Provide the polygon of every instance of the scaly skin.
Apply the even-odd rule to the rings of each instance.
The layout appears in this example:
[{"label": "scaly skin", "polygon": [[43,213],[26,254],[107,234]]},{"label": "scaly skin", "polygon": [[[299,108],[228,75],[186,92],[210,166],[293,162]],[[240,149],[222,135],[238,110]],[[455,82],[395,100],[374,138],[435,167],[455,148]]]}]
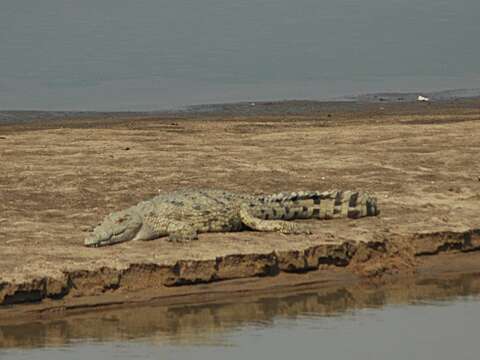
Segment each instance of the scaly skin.
[{"label": "scaly skin", "polygon": [[94,247],[114,244],[131,240],[150,240],[161,237],[167,236],[170,241],[182,242],[197,239],[198,233],[213,232],[231,232],[249,229],[260,231],[273,231],[290,234],[308,234],[312,232],[303,224],[289,222],[284,220],[317,218],[326,219],[343,217],[354,218],[377,215],[378,211],[375,198],[364,192],[341,191],[280,193],[272,195],[254,195],[235,193],[219,190],[182,190],[170,193],[162,194],[124,210],[110,214],[104,220],[85,240],[85,245]]}]

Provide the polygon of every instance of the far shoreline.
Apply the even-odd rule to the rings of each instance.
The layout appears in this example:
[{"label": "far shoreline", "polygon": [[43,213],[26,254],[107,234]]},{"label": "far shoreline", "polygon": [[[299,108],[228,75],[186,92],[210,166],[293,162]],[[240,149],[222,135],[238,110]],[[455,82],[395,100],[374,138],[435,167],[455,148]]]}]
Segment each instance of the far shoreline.
[{"label": "far shoreline", "polygon": [[310,115],[320,112],[340,110],[341,111],[356,111],[380,104],[389,106],[400,104],[412,105],[418,103],[418,96],[423,96],[429,100],[422,105],[434,103],[444,105],[460,103],[465,106],[480,99],[480,88],[478,89],[457,89],[436,91],[388,92],[368,93],[323,100],[301,99],[267,100],[248,100],[231,102],[196,104],[180,106],[169,109],[147,110],[98,111],[94,110],[56,110],[16,109],[12,110],[6,109],[0,109],[0,125],[44,121],[64,121],[74,119],[98,119],[102,118],[119,119],[125,118],[168,117],[225,116],[280,115]]}]

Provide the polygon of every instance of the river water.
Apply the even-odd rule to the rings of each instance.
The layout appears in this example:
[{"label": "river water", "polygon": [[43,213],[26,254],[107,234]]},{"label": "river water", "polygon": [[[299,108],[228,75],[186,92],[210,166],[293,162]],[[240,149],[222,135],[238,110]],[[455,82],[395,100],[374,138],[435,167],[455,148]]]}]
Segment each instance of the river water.
[{"label": "river water", "polygon": [[216,304],[138,307],[77,315],[54,320],[18,325],[0,325],[0,359],[83,359],[90,358],[113,359],[257,359],[327,358],[332,359],[433,359],[440,360],[463,359],[478,359],[478,331],[480,327],[480,276],[473,274],[442,280],[425,280],[386,286],[356,286],[327,289],[315,288],[279,295],[265,295],[253,298],[238,298]]},{"label": "river water", "polygon": [[0,6],[0,110],[103,110],[108,111],[169,109],[185,105],[259,100],[308,99],[322,100],[364,93],[392,91],[419,91],[470,88],[480,88],[480,49],[478,45],[480,4],[478,0],[249,0],[224,1],[220,0],[42,0],[3,0]]}]

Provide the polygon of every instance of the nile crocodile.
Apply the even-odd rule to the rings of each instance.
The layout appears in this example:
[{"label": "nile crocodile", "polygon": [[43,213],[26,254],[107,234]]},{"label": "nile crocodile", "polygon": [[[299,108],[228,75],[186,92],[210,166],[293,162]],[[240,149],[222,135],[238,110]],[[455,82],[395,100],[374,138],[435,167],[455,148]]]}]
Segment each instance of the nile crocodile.
[{"label": "nile crocodile", "polygon": [[105,218],[91,233],[85,240],[85,245],[94,247],[114,244],[131,240],[149,240],[165,236],[171,241],[183,242],[196,239],[198,233],[213,232],[232,232],[247,229],[295,234],[310,234],[310,230],[305,224],[293,223],[284,220],[316,218],[325,219],[341,217],[356,218],[366,216],[374,216],[378,214],[376,199],[365,192],[342,191],[310,192],[306,191],[268,195],[251,195],[218,190],[182,190],[169,193],[162,194],[124,210],[112,213]]}]

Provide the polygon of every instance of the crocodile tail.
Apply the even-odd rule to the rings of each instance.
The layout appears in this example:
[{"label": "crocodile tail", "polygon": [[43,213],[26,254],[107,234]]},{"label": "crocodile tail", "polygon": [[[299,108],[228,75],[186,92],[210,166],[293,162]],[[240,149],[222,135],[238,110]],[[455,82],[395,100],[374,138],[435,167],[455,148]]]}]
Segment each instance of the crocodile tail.
[{"label": "crocodile tail", "polygon": [[311,218],[326,219],[342,217],[355,218],[378,215],[379,211],[377,205],[376,198],[365,192],[351,191],[339,191],[338,190],[321,192],[317,191],[305,191],[286,193],[280,193],[262,197],[261,200],[264,204],[263,211],[269,218],[278,219],[302,219]]}]

